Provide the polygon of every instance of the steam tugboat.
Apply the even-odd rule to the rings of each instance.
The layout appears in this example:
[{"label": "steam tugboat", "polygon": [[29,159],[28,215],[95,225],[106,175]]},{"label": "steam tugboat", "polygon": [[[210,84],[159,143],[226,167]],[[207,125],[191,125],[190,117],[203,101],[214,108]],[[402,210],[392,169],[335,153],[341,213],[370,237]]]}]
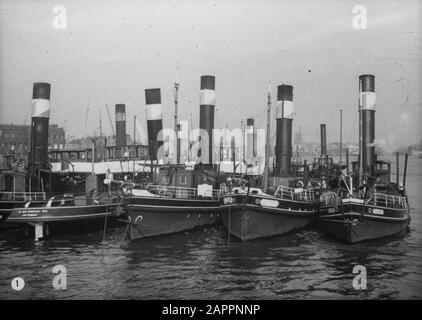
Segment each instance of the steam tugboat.
[{"label": "steam tugboat", "polygon": [[[84,221],[83,226],[89,221],[105,217],[111,213],[118,203],[114,197],[100,197],[98,194],[101,188],[93,169],[91,175],[87,177],[85,186],[87,194],[77,194],[75,188],[81,186],[80,182],[76,183],[73,174],[72,179],[68,180],[61,175],[52,173],[48,150],[48,146],[50,107],[50,97],[51,85],[47,83],[34,83],[33,90],[31,132],[31,144],[28,159],[17,159],[14,155],[6,157],[6,161],[2,161],[1,181],[8,191],[0,192],[0,212],[4,221],[4,226],[19,224],[35,226],[35,240],[42,238],[50,233],[51,229],[55,229],[62,225],[69,229],[72,222]],[[92,156],[94,160],[94,150]]]},{"label": "steam tugboat", "polygon": [[263,180],[263,188],[252,187],[245,181],[241,187],[235,187],[228,193],[221,197],[222,221],[230,234],[244,241],[284,234],[307,226],[313,222],[316,217],[317,207],[314,191],[305,185],[308,166],[304,164],[302,170],[306,176],[299,179],[292,174],[297,172],[297,165],[293,166],[291,162],[292,156],[292,123],[294,110],[293,105],[293,87],[289,85],[278,86],[277,119],[276,154],[276,162],[275,175],[269,179],[269,130],[271,103],[271,96],[268,92],[267,131],[266,145],[265,168]]},{"label": "steam tugboat", "polygon": [[191,169],[180,166],[171,165],[159,167],[155,184],[149,184],[145,188],[141,188],[136,184],[130,182],[110,181],[111,183],[120,185],[128,191],[124,198],[122,206],[125,210],[125,214],[121,215],[121,219],[129,225],[130,229],[129,235],[132,240],[179,232],[214,224],[220,211],[219,200],[220,191],[213,188],[214,178],[207,175],[207,171],[196,168]]},{"label": "steam tugboat", "polygon": [[324,232],[343,241],[351,244],[362,241],[380,238],[397,234],[406,230],[410,220],[410,210],[405,187],[407,164],[407,156],[406,154],[403,184],[399,183],[399,159],[397,155],[397,164],[396,183],[391,183],[391,163],[376,159],[374,142],[375,138],[375,77],[371,75],[360,75],[359,80],[360,97],[359,101],[360,143],[359,161],[353,163],[352,173],[341,177],[342,181],[342,198],[340,203],[334,207],[329,205],[320,208],[319,223]]},{"label": "steam tugboat", "polygon": [[[31,138],[29,159],[17,159],[14,154],[3,157],[5,165],[2,165],[1,176],[2,185],[4,190],[0,191],[0,213],[2,222],[6,221],[14,208],[24,207],[27,202],[32,201],[33,205],[41,205],[46,203],[47,199],[47,191],[51,191],[51,177],[49,173],[48,148],[48,138],[50,107],[50,89],[51,87],[49,83],[34,83],[33,88],[31,122]],[[26,170],[25,163],[29,163]]]},{"label": "steam tugboat", "polygon": [[[212,132],[214,124],[215,92],[215,76],[201,76],[200,112],[201,146],[200,152],[201,162],[192,168],[179,164],[179,146],[176,153],[176,164],[154,165],[154,182],[141,189],[137,184],[119,181],[108,181],[108,183],[119,184],[130,191],[125,195],[122,205],[126,212],[122,217],[130,229],[129,235],[132,240],[184,231],[215,223],[220,210],[219,202],[218,175],[212,163]],[[153,163],[162,158],[163,150],[163,138],[158,136],[162,130],[162,117],[161,94],[160,89],[145,89],[147,125],[150,158]],[[175,83],[175,102],[177,110],[177,95],[178,83]],[[177,111],[176,112],[175,128],[177,131]],[[201,136],[205,131],[209,137]],[[208,141],[209,145],[202,144],[204,141]]]},{"label": "steam tugboat", "polygon": [[14,208],[7,221],[11,223],[21,223],[33,226],[35,231],[35,241],[50,235],[50,233],[56,230],[61,230],[65,228],[68,232],[73,226],[78,227],[93,226],[102,227],[106,221],[107,216],[113,214],[119,204],[118,197],[111,197],[106,194],[102,195],[98,193],[99,185],[98,177],[95,175],[89,175],[86,181],[86,194],[67,194],[51,197],[44,205],[34,204],[28,201],[23,208]]}]

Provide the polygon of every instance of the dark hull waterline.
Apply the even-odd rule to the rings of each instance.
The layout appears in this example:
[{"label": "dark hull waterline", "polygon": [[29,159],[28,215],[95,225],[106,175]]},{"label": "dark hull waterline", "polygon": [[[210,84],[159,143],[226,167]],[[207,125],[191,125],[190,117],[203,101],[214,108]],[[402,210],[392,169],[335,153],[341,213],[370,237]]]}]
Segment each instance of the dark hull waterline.
[{"label": "dark hull waterline", "polygon": [[[228,195],[228,197],[233,199],[231,204],[224,204],[224,198],[222,201],[222,211],[221,215],[223,224],[230,234],[238,238],[243,241],[251,240],[285,234],[305,227],[311,224],[314,220],[317,213],[315,204],[311,202],[281,199],[265,195],[260,196],[258,195]],[[269,206],[263,205],[268,204]]]},{"label": "dark hull waterline", "polygon": [[130,230],[129,235],[132,240],[145,238],[181,232],[195,229],[206,226],[215,224],[218,215],[220,211],[220,207],[217,200],[203,200],[183,199],[136,197],[132,197],[126,207],[127,213],[127,222],[130,226]]},{"label": "dark hull waterline", "polygon": [[[15,208],[24,208],[28,201],[0,201],[0,223],[5,222]],[[33,207],[37,206],[41,206],[45,204],[47,200],[41,200],[37,201],[31,201],[31,206]]]},{"label": "dark hull waterline", "polygon": [[49,222],[64,222],[80,220],[87,220],[103,218],[107,215],[110,215],[117,205],[118,204],[111,204],[109,205],[100,205],[78,206],[48,207],[24,208],[15,209],[10,215],[7,221],[14,223],[26,223]]},{"label": "dark hull waterline", "polygon": [[[351,244],[363,241],[382,238],[399,234],[407,230],[410,220],[409,210],[406,208],[393,208],[377,206],[357,204],[349,204],[337,209],[336,213],[328,213],[326,208],[322,208],[321,213],[318,219],[318,224],[325,233],[344,242]],[[373,214],[377,209],[382,215]]]},{"label": "dark hull waterline", "polygon": [[259,206],[247,205],[244,207],[236,206],[225,209],[221,215],[223,224],[230,234],[238,238],[243,241],[251,240],[285,234],[305,227],[311,224],[315,217],[315,212],[309,211],[297,211],[279,210],[260,208]]}]

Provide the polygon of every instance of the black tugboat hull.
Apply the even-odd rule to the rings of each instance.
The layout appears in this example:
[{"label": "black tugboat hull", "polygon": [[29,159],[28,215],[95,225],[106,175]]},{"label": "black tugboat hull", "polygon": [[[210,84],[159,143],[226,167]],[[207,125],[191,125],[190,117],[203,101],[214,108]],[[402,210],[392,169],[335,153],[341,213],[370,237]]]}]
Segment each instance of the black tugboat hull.
[{"label": "black tugboat hull", "polygon": [[72,206],[54,207],[43,207],[21,208],[14,209],[8,218],[7,223],[12,223],[17,225],[21,224],[33,226],[37,224],[42,224],[47,236],[58,234],[62,234],[79,233],[92,230],[99,230],[103,228],[107,217],[107,226],[113,226],[117,224],[117,220],[115,215],[117,204],[111,204],[107,205]]},{"label": "black tugboat hull", "polygon": [[[410,220],[409,209],[389,208],[385,207],[356,204],[343,205],[343,210],[340,206],[335,213],[328,213],[334,209],[322,208],[321,214],[318,219],[318,224],[323,232],[346,243],[353,244],[358,242],[382,238],[399,234],[407,230]],[[383,215],[377,215],[373,213],[378,211],[383,213]]]},{"label": "black tugboat hull", "polygon": [[230,234],[238,238],[243,241],[251,240],[286,234],[290,232],[298,230],[311,224],[314,219],[314,213],[310,212],[295,212],[295,213],[279,210],[264,210],[258,207],[253,207],[248,205],[244,208],[240,207],[234,207],[222,212],[222,220],[223,224]]},{"label": "black tugboat hull", "polygon": [[[5,222],[15,208],[24,208],[25,204],[29,201],[0,201],[0,223]],[[35,201],[31,200],[31,206],[40,206],[46,203],[46,201],[45,200]]]},{"label": "black tugboat hull", "polygon": [[248,196],[248,204],[242,204],[242,196],[236,196],[237,200],[235,204],[227,205],[222,204],[222,211],[221,216],[223,224],[230,234],[244,241],[286,234],[303,228],[311,224],[316,217],[316,207],[311,203],[303,203],[278,199],[265,199],[271,201],[278,201],[278,207],[265,207],[256,203],[266,198],[255,196]]},{"label": "black tugboat hull", "polygon": [[320,224],[322,230],[326,233],[340,240],[349,244],[370,240],[377,239],[399,234],[407,229],[409,222],[409,220],[393,223],[389,222],[377,221],[366,219],[363,221],[323,219]]},{"label": "black tugboat hull", "polygon": [[133,240],[186,231],[206,226],[215,224],[220,211],[218,200],[194,200],[182,199],[160,198],[133,197],[128,199],[126,204],[127,218],[127,222],[130,226],[130,238]]},{"label": "black tugboat hull", "polygon": [[109,205],[100,205],[76,206],[41,207],[19,208],[13,210],[8,219],[8,222],[17,223],[27,223],[50,222],[64,222],[64,223],[72,221],[88,220],[103,219],[106,215],[110,215],[114,211],[118,204],[111,204]]}]

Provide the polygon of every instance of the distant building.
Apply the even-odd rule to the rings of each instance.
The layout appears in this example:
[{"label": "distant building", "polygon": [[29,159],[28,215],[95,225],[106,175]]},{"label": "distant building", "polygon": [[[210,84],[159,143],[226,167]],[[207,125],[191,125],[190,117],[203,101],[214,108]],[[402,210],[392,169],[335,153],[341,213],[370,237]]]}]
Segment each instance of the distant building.
[{"label": "distant building", "polygon": [[[0,124],[0,154],[12,153],[13,152],[19,154],[27,154],[30,150],[30,141],[31,127],[28,125]],[[63,149],[65,146],[65,133],[64,129],[59,127],[55,124],[51,124],[49,127],[49,149]]]}]

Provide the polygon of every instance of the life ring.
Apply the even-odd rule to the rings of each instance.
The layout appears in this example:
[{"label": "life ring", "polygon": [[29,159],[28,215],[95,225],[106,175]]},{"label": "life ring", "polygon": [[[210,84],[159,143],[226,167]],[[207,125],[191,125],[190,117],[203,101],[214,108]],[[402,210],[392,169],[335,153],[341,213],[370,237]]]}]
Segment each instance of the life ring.
[{"label": "life ring", "polygon": [[371,214],[373,213],[373,210],[370,206],[368,209],[368,213]]}]

